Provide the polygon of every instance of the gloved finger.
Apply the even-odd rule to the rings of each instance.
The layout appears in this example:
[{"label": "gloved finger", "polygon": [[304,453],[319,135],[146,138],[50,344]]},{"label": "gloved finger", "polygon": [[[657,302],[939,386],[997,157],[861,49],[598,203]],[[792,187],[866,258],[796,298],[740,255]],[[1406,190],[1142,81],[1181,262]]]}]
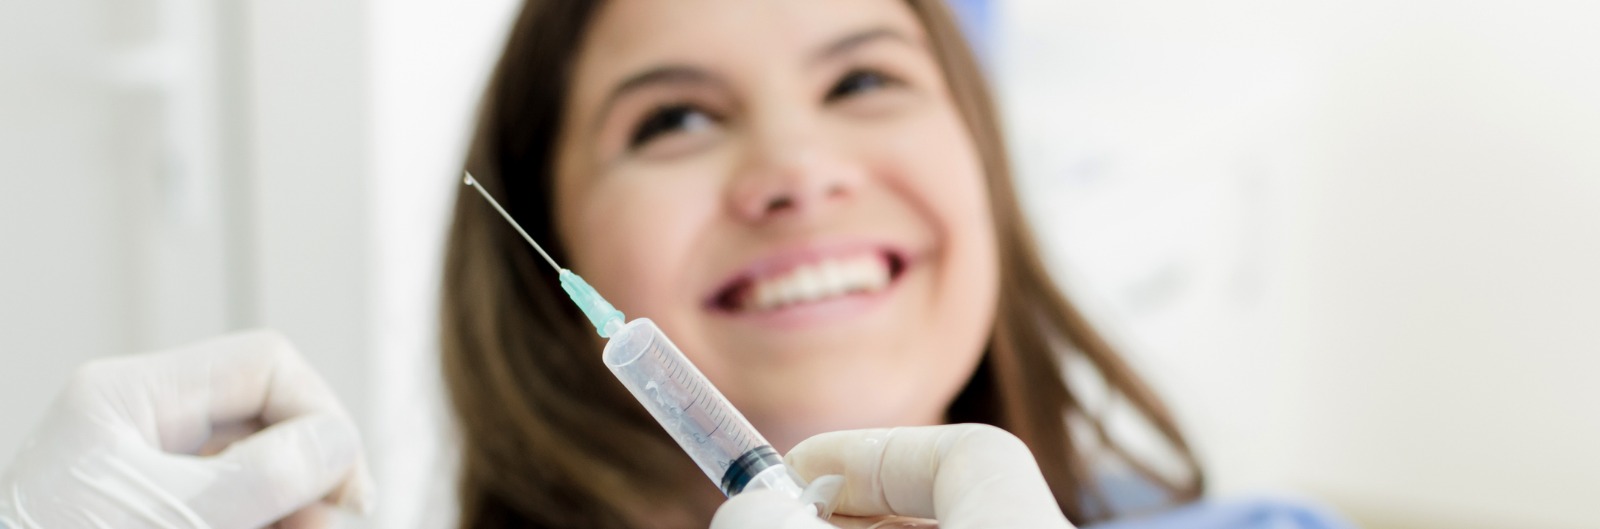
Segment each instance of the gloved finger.
[{"label": "gloved finger", "polygon": [[269,425],[304,414],[329,412],[348,415],[332,390],[283,335],[269,329],[234,334],[178,351],[174,360],[205,365],[211,398],[209,402],[209,419],[214,423],[226,423],[257,419]]},{"label": "gloved finger", "polygon": [[[208,438],[213,425],[255,421],[268,426],[293,418],[311,414],[349,415],[331,389],[281,333],[269,330],[256,330],[224,336],[159,355],[159,362],[148,362],[142,367],[162,374],[165,384],[151,389],[167,399],[153,399],[157,425],[177,425],[159,433],[164,443],[197,444]],[[358,458],[357,469],[332,495],[332,501],[358,512],[367,512],[371,510],[372,479],[363,458]],[[202,402],[205,409],[198,413],[190,407]],[[203,433],[199,439],[185,439],[184,434],[195,435]],[[162,391],[158,388],[188,388]]]},{"label": "gloved finger", "polygon": [[858,517],[835,515],[828,521],[842,529],[937,529],[941,526],[933,520],[896,516]]},{"label": "gloved finger", "polygon": [[782,492],[773,490],[755,490],[732,496],[718,509],[713,518],[710,529],[836,529],[818,517],[815,508],[808,504],[804,504]]},{"label": "gloved finger", "polygon": [[188,502],[198,516],[212,527],[263,527],[317,502],[325,497],[354,471],[361,451],[360,441],[355,428],[348,418],[332,414],[313,414],[281,422],[238,442],[204,463],[217,475],[212,484]]},{"label": "gloved finger", "polygon": [[191,453],[212,436],[212,425],[224,425],[256,420],[269,424],[306,413],[331,412],[346,414],[334,394],[281,335],[271,331],[252,331],[220,337],[157,353],[107,358],[90,362],[79,370],[68,393],[70,403],[76,410],[124,424],[151,444],[166,452]]},{"label": "gloved finger", "polygon": [[[894,516],[872,519],[873,524],[861,526],[867,529],[939,529],[940,526],[937,521],[924,519]],[[843,526],[847,529],[851,526]]]},{"label": "gloved finger", "polygon": [[280,529],[325,529],[333,527],[334,512],[332,508],[322,503],[315,503],[294,513],[280,521],[274,526]]},{"label": "gloved finger", "polygon": [[983,526],[1069,527],[1026,445],[1008,432],[988,425],[953,425],[845,431],[818,435],[800,443],[785,457],[791,467],[805,478],[838,473],[847,480],[839,501],[838,513],[861,516],[892,514],[937,520],[948,529]]},{"label": "gloved finger", "polygon": [[[253,331],[230,335],[159,353],[110,358],[91,362],[80,369],[59,405],[67,407],[54,415],[88,418],[93,427],[108,429],[111,436],[132,435],[163,452],[193,454],[203,448],[217,426],[253,422],[268,425],[303,415],[321,413],[349,416],[331,390],[281,334],[271,331]],[[364,462],[357,462],[359,468],[331,499],[360,512],[369,511],[373,482]]]},{"label": "gloved finger", "polygon": [[[210,384],[214,395],[210,411],[212,421],[217,423],[241,420],[257,419],[269,425],[291,418],[314,413],[330,413],[348,417],[348,413],[331,389],[281,333],[269,330],[259,330],[224,337],[238,341],[230,346],[217,348],[225,352],[215,357]],[[335,490],[329,499],[337,504],[359,513],[370,513],[374,484],[364,457],[358,455],[355,472]]]}]

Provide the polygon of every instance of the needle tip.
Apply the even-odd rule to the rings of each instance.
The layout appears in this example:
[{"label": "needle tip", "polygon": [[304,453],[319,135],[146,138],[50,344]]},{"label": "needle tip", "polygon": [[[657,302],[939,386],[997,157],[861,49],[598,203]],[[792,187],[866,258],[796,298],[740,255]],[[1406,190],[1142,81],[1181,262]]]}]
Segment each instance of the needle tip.
[{"label": "needle tip", "polygon": [[475,186],[476,182],[472,175],[468,172],[464,172],[463,183],[468,186]]}]

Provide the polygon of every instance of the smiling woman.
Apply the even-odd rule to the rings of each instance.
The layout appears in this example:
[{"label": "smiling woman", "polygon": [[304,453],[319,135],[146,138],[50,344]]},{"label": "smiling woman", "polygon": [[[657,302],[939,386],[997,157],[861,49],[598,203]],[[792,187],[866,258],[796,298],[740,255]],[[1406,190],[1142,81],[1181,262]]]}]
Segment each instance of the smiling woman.
[{"label": "smiling woman", "polygon": [[[525,5],[485,99],[468,167],[560,262],[569,263],[626,313],[652,318],[780,451],[818,433],[844,429],[972,422],[1001,426],[1026,442],[1065,514],[1080,524],[1117,512],[1100,487],[1101,456],[1119,457],[1178,503],[1199,496],[1202,473],[1164,406],[1053,286],[1018,209],[995,116],[980,73],[945,6],[939,1],[533,1]],[[522,240],[471,195],[457,200],[448,253],[442,332],[446,376],[464,440],[461,519],[463,527],[703,527],[722,498],[599,363],[599,346]],[[1063,378],[1062,360],[1078,354],[1167,441],[1182,463],[1178,478],[1164,478],[1121,448]],[[1096,455],[1075,441],[1097,438],[1107,453]]]}]

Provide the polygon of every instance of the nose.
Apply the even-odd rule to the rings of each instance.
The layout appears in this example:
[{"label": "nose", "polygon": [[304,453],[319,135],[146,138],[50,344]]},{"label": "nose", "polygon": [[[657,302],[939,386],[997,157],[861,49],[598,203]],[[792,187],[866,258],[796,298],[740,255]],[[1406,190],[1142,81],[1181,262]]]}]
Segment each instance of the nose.
[{"label": "nose", "polygon": [[739,219],[749,222],[759,222],[784,218],[812,218],[822,215],[844,203],[857,193],[864,171],[860,165],[818,143],[795,140],[789,140],[755,147],[732,184],[729,196],[731,208]]}]

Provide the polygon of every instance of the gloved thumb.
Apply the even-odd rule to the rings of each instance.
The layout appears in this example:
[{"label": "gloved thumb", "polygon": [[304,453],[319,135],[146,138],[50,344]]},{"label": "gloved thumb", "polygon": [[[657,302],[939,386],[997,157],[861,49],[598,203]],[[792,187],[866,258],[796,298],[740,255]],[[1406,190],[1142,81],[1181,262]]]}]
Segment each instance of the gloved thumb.
[{"label": "gloved thumb", "polygon": [[1012,434],[993,426],[970,424],[845,431],[821,434],[801,442],[785,458],[796,472],[809,479],[821,475],[844,475],[845,484],[836,513],[857,516],[896,515],[936,519],[942,527],[953,529],[996,527],[1070,528],[1026,445]]},{"label": "gloved thumb", "polygon": [[802,503],[784,492],[775,490],[754,490],[733,496],[718,509],[710,525],[710,529],[834,529],[834,526],[819,519],[812,505]]},{"label": "gloved thumb", "polygon": [[354,425],[345,416],[329,413],[317,413],[283,421],[233,444],[210,461],[209,465],[217,474],[212,486],[190,501],[193,509],[212,528],[223,529],[264,527],[324,498],[346,481],[365,479],[358,464],[362,459],[360,438]]}]

